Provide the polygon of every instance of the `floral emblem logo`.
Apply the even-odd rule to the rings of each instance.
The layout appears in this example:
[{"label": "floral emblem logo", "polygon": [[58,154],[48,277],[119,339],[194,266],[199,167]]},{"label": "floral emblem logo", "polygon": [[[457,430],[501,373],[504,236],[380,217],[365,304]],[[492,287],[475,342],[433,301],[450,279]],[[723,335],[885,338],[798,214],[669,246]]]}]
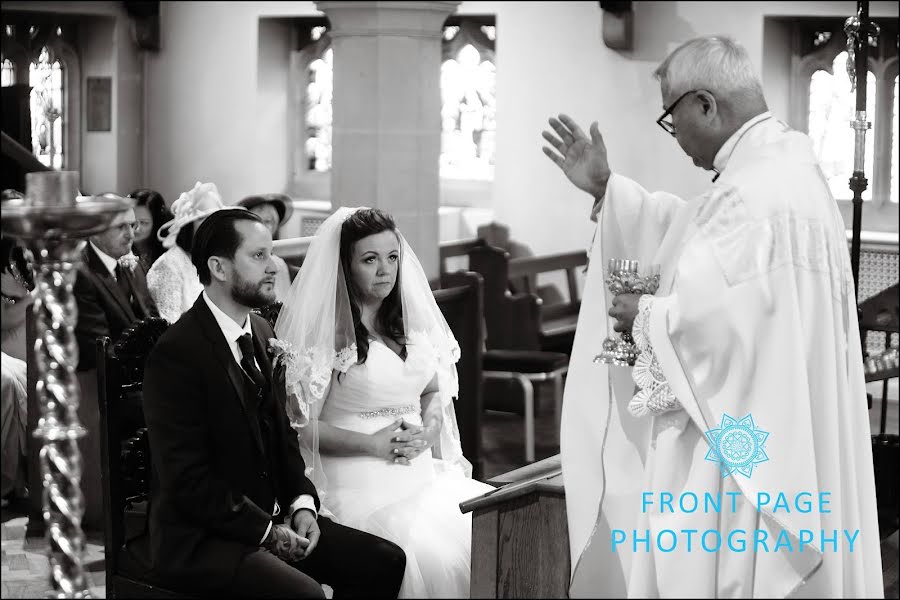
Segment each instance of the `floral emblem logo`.
[{"label": "floral emblem logo", "polygon": [[757,427],[751,413],[740,419],[736,419],[725,413],[723,417],[719,428],[709,430],[704,433],[710,444],[710,448],[704,460],[718,463],[722,472],[722,478],[738,473],[750,478],[756,465],[770,460],[763,447],[770,433]]}]

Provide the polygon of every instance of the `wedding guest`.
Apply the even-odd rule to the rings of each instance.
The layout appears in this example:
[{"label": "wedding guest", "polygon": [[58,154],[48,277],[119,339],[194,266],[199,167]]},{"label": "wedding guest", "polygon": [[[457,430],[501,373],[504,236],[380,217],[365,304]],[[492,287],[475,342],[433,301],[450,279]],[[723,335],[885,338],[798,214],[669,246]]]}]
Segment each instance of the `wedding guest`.
[{"label": "wedding guest", "polygon": [[2,300],[0,304],[0,319],[2,323],[2,337],[0,341],[0,398],[2,405],[0,416],[0,463],[2,467],[2,484],[0,490],[3,506],[7,505],[10,498],[27,498],[27,471],[26,467],[27,447],[27,396],[26,389],[27,376],[25,334],[26,313],[32,302],[31,291],[34,286],[31,268],[27,262],[22,248],[9,238],[3,236],[0,240],[0,282],[2,286]]},{"label": "wedding guest", "polygon": [[147,283],[151,294],[159,310],[160,316],[171,323],[176,322],[184,312],[190,308],[202,291],[202,285],[198,277],[196,269],[191,261],[191,251],[195,229],[211,214],[224,207],[221,197],[215,184],[197,182],[192,189],[181,194],[172,206],[173,218],[161,226],[157,233],[157,238],[167,250],[153,264],[147,274]]},{"label": "wedding guest", "polygon": [[[82,253],[82,262],[79,267],[74,286],[74,294],[78,309],[78,317],[75,329],[79,350],[78,371],[85,371],[96,367],[96,339],[101,336],[109,336],[114,342],[124,330],[136,322],[151,316],[159,316],[156,304],[150,294],[144,272],[132,250],[136,220],[134,210],[129,209],[116,216],[106,231],[91,236]],[[120,198],[110,193],[110,197]]]},{"label": "wedding guest", "polygon": [[131,192],[128,197],[137,200],[134,208],[137,224],[133,246],[134,252],[141,260],[146,272],[152,265],[166,250],[157,236],[157,232],[163,224],[171,220],[173,216],[161,194],[155,190],[139,188]]}]

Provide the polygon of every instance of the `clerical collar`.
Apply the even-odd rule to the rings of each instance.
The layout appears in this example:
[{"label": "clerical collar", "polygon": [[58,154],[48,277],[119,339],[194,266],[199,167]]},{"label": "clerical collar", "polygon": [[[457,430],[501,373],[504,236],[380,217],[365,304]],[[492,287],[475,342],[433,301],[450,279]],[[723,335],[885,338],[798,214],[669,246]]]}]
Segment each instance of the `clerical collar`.
[{"label": "clerical collar", "polygon": [[766,111],[747,121],[725,142],[715,156],[713,164],[713,169],[716,174],[712,181],[715,182],[726,167],[738,143],[743,137],[749,129],[768,119],[772,118],[771,111]]}]

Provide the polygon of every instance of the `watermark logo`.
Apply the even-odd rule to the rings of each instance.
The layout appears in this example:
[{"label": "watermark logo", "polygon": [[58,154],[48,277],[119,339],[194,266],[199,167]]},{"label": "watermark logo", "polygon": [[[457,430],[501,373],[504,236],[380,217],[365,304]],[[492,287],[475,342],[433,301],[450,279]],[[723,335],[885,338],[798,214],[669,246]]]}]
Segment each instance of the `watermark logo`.
[{"label": "watermark logo", "polygon": [[705,434],[711,446],[705,458],[705,460],[718,463],[722,472],[722,478],[738,473],[750,478],[755,466],[769,460],[764,447],[770,433],[757,427],[751,413],[740,419],[736,419],[725,413],[723,417],[719,428],[708,430]]}]

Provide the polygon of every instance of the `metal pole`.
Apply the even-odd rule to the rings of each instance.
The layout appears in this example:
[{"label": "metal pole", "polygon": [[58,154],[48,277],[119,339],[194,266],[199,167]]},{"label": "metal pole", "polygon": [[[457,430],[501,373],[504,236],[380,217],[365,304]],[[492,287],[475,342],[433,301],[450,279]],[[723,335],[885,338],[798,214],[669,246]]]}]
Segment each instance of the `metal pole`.
[{"label": "metal pole", "polygon": [[845,22],[844,30],[848,38],[848,72],[851,77],[851,85],[855,86],[856,94],[855,118],[849,123],[855,132],[854,157],[854,169],[848,185],[853,192],[853,215],[851,249],[851,262],[855,291],[858,299],[859,279],[859,266],[861,246],[861,228],[862,194],[867,188],[868,182],[864,174],[865,158],[865,143],[866,131],[872,126],[867,120],[866,108],[868,47],[870,36],[876,37],[879,29],[869,20],[869,1],[859,0],[857,14]]}]

